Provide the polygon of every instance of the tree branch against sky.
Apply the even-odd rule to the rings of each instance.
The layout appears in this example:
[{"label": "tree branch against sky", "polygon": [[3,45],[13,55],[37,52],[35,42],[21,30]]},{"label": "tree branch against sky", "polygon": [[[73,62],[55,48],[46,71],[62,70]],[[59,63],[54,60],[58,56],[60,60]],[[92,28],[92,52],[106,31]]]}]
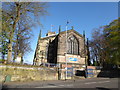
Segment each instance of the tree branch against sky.
[{"label": "tree branch against sky", "polygon": [[[16,42],[16,40],[14,40],[15,33],[18,29],[18,22],[21,21],[22,23],[21,25],[23,26],[20,26],[25,28],[23,29],[29,29],[33,27],[34,26],[36,25],[34,24],[39,24],[40,26],[40,20],[41,16],[46,15],[47,11],[46,13],[46,3],[42,2],[2,2],[2,17],[4,17],[8,18],[7,20],[9,21],[9,25],[8,26],[6,22],[5,25],[7,26],[2,29],[7,30],[8,30],[8,33],[7,33],[9,37],[7,38],[8,40],[8,51],[7,60],[9,63],[12,59],[12,54],[13,48],[12,50],[13,42]],[[27,34],[23,35],[26,36],[27,36],[28,33],[32,31],[29,30]],[[23,32],[21,34],[25,32],[26,31],[22,29]],[[6,27],[10,27],[11,28],[6,28]]]},{"label": "tree branch against sky", "polygon": [[120,17],[119,19],[117,19],[113,21],[107,25],[103,26],[103,27],[102,31],[101,29],[97,29],[91,34],[93,35],[91,41],[91,57],[92,57],[91,59],[98,61],[99,65],[103,66],[104,64],[104,63],[116,65],[120,65],[120,46],[119,48],[120,42],[120,20],[119,22]]},{"label": "tree branch against sky", "polygon": [[94,63],[97,62],[97,65],[101,65],[102,66],[104,61],[105,61],[106,58],[105,57],[106,54],[105,49],[107,46],[107,42],[105,40],[105,36],[103,35],[103,31],[104,27],[99,27],[101,28],[97,28],[93,30],[92,34],[92,38],[90,42],[90,44],[91,50],[90,48],[91,54],[91,61],[92,59]]}]

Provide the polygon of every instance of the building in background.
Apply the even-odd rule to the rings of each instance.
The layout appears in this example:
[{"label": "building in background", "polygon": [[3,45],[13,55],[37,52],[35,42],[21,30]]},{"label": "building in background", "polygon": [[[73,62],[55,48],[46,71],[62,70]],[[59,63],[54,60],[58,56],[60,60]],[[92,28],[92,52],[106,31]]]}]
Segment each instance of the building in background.
[{"label": "building in background", "polygon": [[[41,33],[40,33],[37,46],[35,53],[34,59],[33,62],[34,65],[39,65],[49,63],[55,64],[59,64],[59,65],[62,70],[66,68],[66,62],[67,64],[67,68],[72,68],[72,71],[74,67],[74,71],[82,69],[85,69],[86,62],[87,56],[87,54],[85,54],[87,51],[85,43],[85,38],[83,34],[83,36],[77,32],[72,28],[71,30],[63,31],[61,33],[60,27],[59,30],[59,34],[57,34],[54,32],[48,32],[46,35],[46,37],[41,37]],[[67,45],[66,43],[67,40]]]}]

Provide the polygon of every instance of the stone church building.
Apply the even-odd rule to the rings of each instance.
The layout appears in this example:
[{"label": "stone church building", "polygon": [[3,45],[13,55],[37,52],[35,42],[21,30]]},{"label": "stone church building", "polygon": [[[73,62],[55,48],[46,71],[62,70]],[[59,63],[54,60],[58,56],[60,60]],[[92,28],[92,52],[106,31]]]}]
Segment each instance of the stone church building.
[{"label": "stone church building", "polygon": [[[69,67],[75,67],[73,68],[77,70],[84,68],[85,68],[86,61],[87,55],[84,53],[87,52],[86,46],[85,43],[85,39],[84,35],[79,34],[79,33],[72,28],[72,29],[66,31],[62,31],[62,33],[60,28],[59,26],[59,32],[57,35],[55,32],[51,32],[49,31],[46,35],[46,37],[41,37],[41,31],[40,33],[36,49],[34,58],[33,63],[35,65],[40,65],[44,63],[48,63],[59,64],[61,68],[61,69],[65,69],[65,67],[71,68]],[[67,63],[67,67],[66,65]]]}]

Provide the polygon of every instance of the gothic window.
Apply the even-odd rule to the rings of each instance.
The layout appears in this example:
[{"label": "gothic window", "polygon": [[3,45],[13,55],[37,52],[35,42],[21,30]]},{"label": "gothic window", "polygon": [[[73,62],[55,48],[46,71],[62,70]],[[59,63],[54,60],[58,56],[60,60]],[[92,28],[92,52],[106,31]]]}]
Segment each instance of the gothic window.
[{"label": "gothic window", "polygon": [[79,53],[79,44],[76,38],[74,37],[76,36],[71,36],[68,38],[68,42],[67,53],[70,54],[74,54],[78,55]]}]

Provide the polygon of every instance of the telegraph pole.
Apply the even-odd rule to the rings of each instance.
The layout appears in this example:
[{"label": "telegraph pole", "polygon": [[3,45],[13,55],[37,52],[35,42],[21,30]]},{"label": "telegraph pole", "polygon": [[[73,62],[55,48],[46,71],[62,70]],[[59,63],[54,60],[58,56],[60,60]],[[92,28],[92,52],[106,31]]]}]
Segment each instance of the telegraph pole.
[{"label": "telegraph pole", "polygon": [[67,20],[66,29],[66,55],[65,53],[66,61],[66,75],[65,79],[67,79],[67,45],[68,47],[67,38],[67,32],[68,24],[69,22]]},{"label": "telegraph pole", "polygon": [[85,76],[87,79],[87,66],[86,53],[86,49],[85,44],[86,46],[85,41],[86,43],[85,38],[85,31],[83,31],[84,43],[84,49],[85,61]]}]

